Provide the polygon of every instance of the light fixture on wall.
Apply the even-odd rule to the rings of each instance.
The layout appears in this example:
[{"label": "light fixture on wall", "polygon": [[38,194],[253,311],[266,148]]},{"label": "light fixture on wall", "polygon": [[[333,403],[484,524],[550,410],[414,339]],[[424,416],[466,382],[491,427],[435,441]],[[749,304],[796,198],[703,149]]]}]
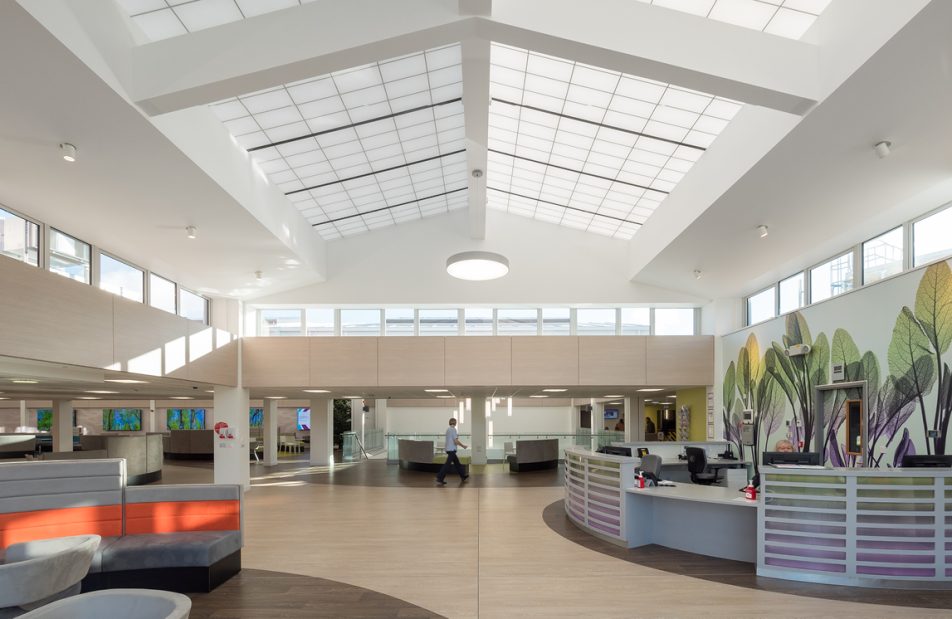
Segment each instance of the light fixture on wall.
[{"label": "light fixture on wall", "polygon": [[767,237],[769,233],[768,226],[766,225],[758,225],[757,228],[760,238],[765,238]]},{"label": "light fixture on wall", "polygon": [[71,163],[77,161],[78,150],[75,146],[70,143],[62,143],[59,145],[62,157],[64,160]]},{"label": "light fixture on wall", "polygon": [[190,225],[185,227],[187,238],[191,239],[195,239],[197,236],[197,229],[194,225]]},{"label": "light fixture on wall", "polygon": [[874,150],[877,155],[881,160],[889,156],[891,152],[891,141],[884,140],[879,142],[874,145]]},{"label": "light fixture on wall", "polygon": [[509,273],[509,263],[508,259],[497,253],[481,251],[469,251],[459,253],[451,256],[447,259],[446,266],[447,273],[455,278],[473,281],[485,281],[500,278]]}]

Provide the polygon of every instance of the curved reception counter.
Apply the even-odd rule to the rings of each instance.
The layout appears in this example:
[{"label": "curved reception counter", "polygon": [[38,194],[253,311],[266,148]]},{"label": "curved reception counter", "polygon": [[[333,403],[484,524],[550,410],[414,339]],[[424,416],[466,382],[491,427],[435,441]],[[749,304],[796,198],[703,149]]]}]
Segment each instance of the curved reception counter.
[{"label": "curved reception counter", "polygon": [[655,544],[704,555],[755,563],[757,576],[839,585],[894,588],[952,589],[952,469],[838,469],[803,467],[761,467],[762,488],[757,501],[749,501],[735,489],[679,483],[669,487],[635,488],[635,472],[640,459],[599,454],[578,447],[565,449],[565,512],[572,522],[594,536],[626,548]]}]

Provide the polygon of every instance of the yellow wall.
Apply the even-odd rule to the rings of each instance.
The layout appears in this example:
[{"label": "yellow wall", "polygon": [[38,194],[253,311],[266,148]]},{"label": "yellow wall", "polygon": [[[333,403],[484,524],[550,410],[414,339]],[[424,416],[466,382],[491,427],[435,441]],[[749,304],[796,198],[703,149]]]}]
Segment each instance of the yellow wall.
[{"label": "yellow wall", "polygon": [[690,422],[689,441],[707,441],[706,432],[706,388],[696,388],[677,390],[676,395],[677,411],[683,406],[688,406],[690,410]]}]

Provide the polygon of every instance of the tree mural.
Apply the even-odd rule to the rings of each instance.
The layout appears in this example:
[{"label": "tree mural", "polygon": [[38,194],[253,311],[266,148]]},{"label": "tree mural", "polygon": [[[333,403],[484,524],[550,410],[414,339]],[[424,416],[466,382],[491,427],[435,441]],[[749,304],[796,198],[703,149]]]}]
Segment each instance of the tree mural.
[{"label": "tree mural", "polygon": [[765,447],[769,444],[769,436],[778,430],[782,422],[784,410],[781,392],[774,378],[766,372],[765,359],[761,357],[759,343],[752,333],[739,352],[736,369],[732,361],[728,369],[723,387],[725,438],[738,446],[738,450],[742,452],[741,435],[741,410],[752,410],[756,421],[754,432],[754,453],[760,452],[762,439]]}]

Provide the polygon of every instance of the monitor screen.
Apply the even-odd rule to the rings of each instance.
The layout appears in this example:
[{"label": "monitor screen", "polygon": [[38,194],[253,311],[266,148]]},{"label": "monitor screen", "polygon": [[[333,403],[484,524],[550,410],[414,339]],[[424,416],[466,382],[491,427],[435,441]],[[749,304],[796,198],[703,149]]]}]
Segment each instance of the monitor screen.
[{"label": "monitor screen", "polygon": [[945,468],[952,467],[952,455],[931,454],[933,455],[904,455],[901,461],[901,467],[906,468],[919,468],[932,467]]},{"label": "monitor screen", "polygon": [[167,409],[167,427],[171,430],[180,430],[187,429],[196,430],[205,429],[205,419],[206,409]]},{"label": "monitor screen", "polygon": [[649,449],[644,447],[640,447],[638,448],[637,449],[637,455],[639,458],[649,454]]},{"label": "monitor screen", "polygon": [[613,409],[606,408],[604,411],[604,419],[619,419],[619,409]]},{"label": "monitor screen", "polygon": [[297,430],[310,430],[310,408],[297,408]]},{"label": "monitor screen", "polygon": [[256,427],[263,427],[263,408],[249,408],[249,427],[255,428]]},{"label": "monitor screen", "polygon": [[778,464],[789,465],[806,465],[819,466],[821,463],[820,453],[816,452],[764,452],[762,462],[766,465],[774,465]]},{"label": "monitor screen", "polygon": [[115,409],[103,409],[103,431],[141,431],[142,409],[117,408]]},{"label": "monitor screen", "polygon": [[597,452],[609,455],[623,456],[630,457],[632,455],[630,447],[626,447],[612,446],[604,446],[598,449]]}]

